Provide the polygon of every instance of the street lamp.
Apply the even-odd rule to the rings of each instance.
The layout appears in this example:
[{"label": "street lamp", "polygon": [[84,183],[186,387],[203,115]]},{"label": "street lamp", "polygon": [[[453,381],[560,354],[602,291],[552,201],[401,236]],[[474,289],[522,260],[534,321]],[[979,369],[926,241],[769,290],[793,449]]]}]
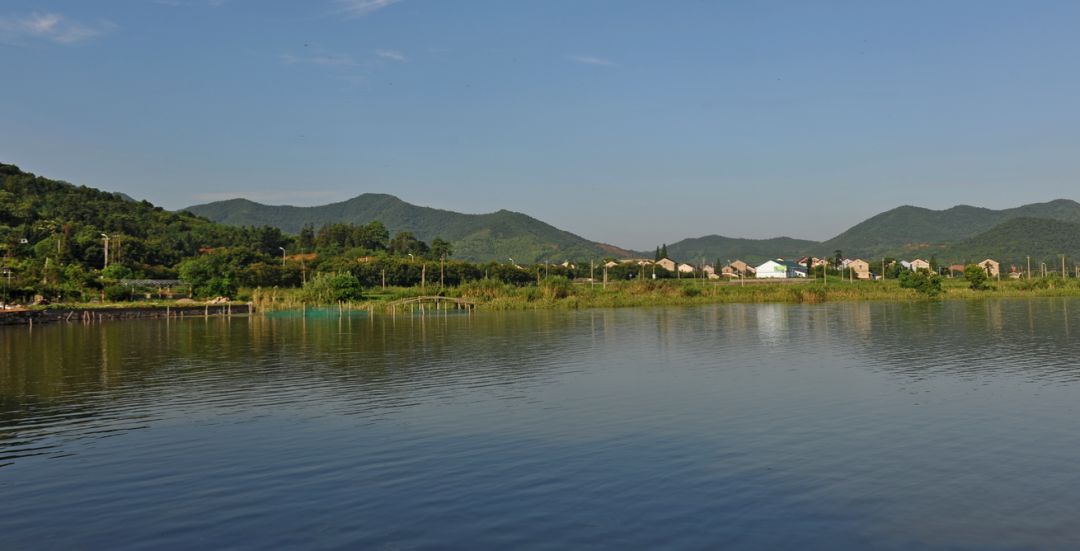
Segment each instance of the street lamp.
[{"label": "street lamp", "polygon": [[4,268],[1,274],[7,277],[4,281],[4,305],[6,306],[9,301],[8,289],[10,285],[10,283],[12,272],[11,268]]},{"label": "street lamp", "polygon": [[282,265],[284,268],[286,261],[286,249],[283,247],[279,246],[278,248],[282,251]]},{"label": "street lamp", "polygon": [[109,262],[109,245],[110,237],[104,233],[100,233],[104,240],[104,264],[103,269],[107,269]]}]

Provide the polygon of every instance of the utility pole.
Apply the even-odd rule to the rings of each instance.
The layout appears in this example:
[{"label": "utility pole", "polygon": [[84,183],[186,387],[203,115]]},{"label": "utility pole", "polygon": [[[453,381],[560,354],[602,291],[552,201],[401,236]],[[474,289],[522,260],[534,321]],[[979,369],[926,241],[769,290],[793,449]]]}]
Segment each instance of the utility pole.
[{"label": "utility pole", "polygon": [[1027,256],[1027,266],[1026,279],[1029,280],[1031,279],[1031,263],[1030,256]]},{"label": "utility pole", "polygon": [[444,287],[444,270],[445,258],[445,254],[441,257],[440,262],[440,287]]},{"label": "utility pole", "polygon": [[1061,256],[1062,273],[1062,277],[1063,281],[1066,277],[1065,264],[1065,256],[1063,253]]},{"label": "utility pole", "polygon": [[594,259],[590,259],[590,286],[594,286],[595,284],[595,277],[594,269],[595,271]]},{"label": "utility pole", "polygon": [[109,251],[110,237],[104,233],[100,233],[104,240],[104,263],[103,270],[108,268],[109,260]]},{"label": "utility pole", "polygon": [[282,266],[284,267],[286,263],[286,249],[283,247],[278,246],[280,247],[279,248],[282,252]]}]

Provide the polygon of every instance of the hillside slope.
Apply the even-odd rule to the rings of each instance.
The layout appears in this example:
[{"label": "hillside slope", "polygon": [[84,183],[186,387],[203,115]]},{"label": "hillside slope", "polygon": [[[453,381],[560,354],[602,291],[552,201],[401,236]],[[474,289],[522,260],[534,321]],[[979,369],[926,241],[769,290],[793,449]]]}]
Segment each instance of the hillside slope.
[{"label": "hillside slope", "polygon": [[1070,200],[1061,199],[1043,203],[1036,203],[1009,209],[998,210],[962,205],[943,210],[935,210],[910,206],[902,206],[874,216],[854,226],[835,237],[823,243],[819,250],[823,255],[839,249],[849,256],[877,257],[883,255],[894,255],[903,256],[924,253],[926,249],[934,249],[933,245],[958,242],[985,232],[1006,221],[1019,218],[1046,219],[1067,222],[1080,222],[1080,203]]},{"label": "hillside slope", "polygon": [[278,230],[271,228],[236,228],[214,223],[189,213],[173,213],[144,201],[135,201],[124,195],[50,179],[24,172],[14,165],[0,163],[0,245],[15,258],[48,258],[51,264],[80,264],[89,269],[102,268],[104,261],[103,233],[110,237],[111,261],[140,269],[170,268],[184,258],[196,255],[201,247],[249,246],[255,249],[276,252],[278,246],[289,242]]},{"label": "hillside slope", "polygon": [[375,220],[382,222],[391,232],[409,231],[425,242],[438,237],[452,242],[455,258],[478,261],[514,259],[519,262],[582,260],[612,256],[622,256],[619,249],[593,242],[521,213],[504,210],[486,214],[466,214],[410,204],[391,195],[367,193],[343,202],[311,207],[269,206],[242,199],[223,201],[189,207],[187,211],[228,225],[271,225],[289,233],[297,234],[306,223],[317,227],[330,223],[365,224]]},{"label": "hillside slope", "polygon": [[770,259],[781,258],[793,259],[813,253],[822,246],[820,242],[783,237],[764,239],[731,238],[717,235],[710,235],[697,238],[684,239],[668,246],[669,256],[680,261],[697,261],[703,258],[708,264],[718,260],[723,263],[736,259],[740,259],[751,264],[758,264]]},{"label": "hillside slope", "polygon": [[940,259],[958,263],[977,262],[987,258],[998,260],[1004,265],[1011,264],[1024,265],[1029,255],[1034,267],[1045,261],[1051,268],[1060,267],[1060,254],[1066,255],[1067,268],[1071,270],[1074,263],[1080,262],[1080,223],[1027,217],[1011,219],[975,236],[945,247],[937,254]]}]

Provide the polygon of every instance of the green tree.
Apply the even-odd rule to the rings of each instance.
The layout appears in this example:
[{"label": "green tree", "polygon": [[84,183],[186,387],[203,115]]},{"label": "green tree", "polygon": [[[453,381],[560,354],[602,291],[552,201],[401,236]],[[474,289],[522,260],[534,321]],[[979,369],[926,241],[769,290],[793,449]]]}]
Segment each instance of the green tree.
[{"label": "green tree", "polygon": [[315,247],[315,231],[312,224],[309,223],[304,225],[299,234],[298,239],[298,244],[302,252],[307,252],[313,250]]},{"label": "green tree", "polygon": [[450,257],[452,254],[452,244],[436,236],[432,241],[430,249],[430,254],[433,259],[441,259]]},{"label": "green tree", "polygon": [[900,286],[903,288],[910,288],[929,297],[935,297],[939,295],[943,292],[941,285],[941,278],[936,274],[923,270],[916,272],[905,270],[900,275]]},{"label": "green tree", "polygon": [[302,295],[305,301],[318,304],[329,304],[363,299],[363,289],[360,280],[352,274],[347,272],[341,272],[336,274],[322,273],[317,274],[303,285]]},{"label": "green tree", "polygon": [[969,283],[970,288],[974,290],[986,290],[990,288],[987,282],[988,277],[985,269],[977,264],[966,264],[964,271],[965,280]]},{"label": "green tree", "polygon": [[668,252],[666,243],[664,244],[663,244],[660,250],[660,254],[661,258],[668,258]]}]

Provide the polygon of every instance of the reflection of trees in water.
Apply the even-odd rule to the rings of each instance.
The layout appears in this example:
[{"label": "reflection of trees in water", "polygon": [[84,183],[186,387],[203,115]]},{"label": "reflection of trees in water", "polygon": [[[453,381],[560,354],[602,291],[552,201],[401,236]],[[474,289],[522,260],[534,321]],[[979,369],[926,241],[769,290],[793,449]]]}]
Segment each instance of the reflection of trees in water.
[{"label": "reflection of trees in water", "polygon": [[[968,376],[1013,373],[1022,373],[1026,376],[1064,380],[1080,379],[1080,371],[1073,368],[1071,359],[1079,349],[1070,339],[1070,314],[1078,309],[1071,299],[1042,299],[844,304],[833,305],[836,325],[842,336],[839,342],[847,342],[857,356],[869,367],[915,376],[935,374]],[[869,307],[869,325],[864,313]]]},{"label": "reflection of trees in water", "polygon": [[197,410],[204,401],[218,407],[271,407],[296,402],[330,401],[338,412],[355,413],[368,409],[404,407],[463,388],[487,387],[497,394],[501,387],[538,383],[567,359],[590,351],[595,319],[565,313],[537,312],[472,315],[445,313],[410,316],[335,315],[330,316],[225,318],[46,326],[32,329],[6,327],[0,335],[0,432],[0,443],[9,448],[15,443],[24,451],[32,441],[78,434],[88,423],[110,423],[142,427],[150,414],[164,409]]},{"label": "reflection of trees in water", "polygon": [[1070,364],[1078,348],[1070,340],[1071,318],[1080,306],[1067,299],[889,303],[840,303],[819,305],[743,304],[682,308],[482,313],[383,316],[322,314],[127,322],[0,329],[0,457],[75,434],[93,422],[135,429],[163,414],[236,413],[245,407],[270,408],[317,402],[329,413],[372,415],[469,394],[509,399],[523,394],[524,389],[556,380],[567,370],[587,369],[596,358],[634,349],[677,370],[686,361],[708,365],[764,367],[799,362],[835,361],[912,377],[1017,374],[1048,380],[1074,380],[1080,377]]}]

